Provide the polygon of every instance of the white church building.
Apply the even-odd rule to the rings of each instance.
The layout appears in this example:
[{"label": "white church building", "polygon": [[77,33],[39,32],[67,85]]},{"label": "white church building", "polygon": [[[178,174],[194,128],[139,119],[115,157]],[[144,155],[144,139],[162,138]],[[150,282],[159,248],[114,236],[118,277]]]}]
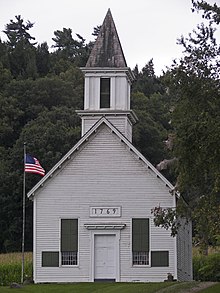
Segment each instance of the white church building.
[{"label": "white church building", "polygon": [[191,223],[181,227],[176,237],[171,237],[171,231],[155,226],[151,209],[157,206],[175,208],[177,203],[177,196],[172,195],[173,186],[132,144],[132,126],[138,120],[135,114],[130,108],[130,89],[133,78],[133,74],[127,66],[113,19],[109,9],[102,26],[90,56],[85,67],[81,69],[85,76],[84,110],[77,111],[82,120],[82,137],[76,145],[29,191],[28,196],[33,202],[33,230],[34,234],[33,245],[33,277],[35,283],[54,282],[85,282],[104,281],[127,282],[160,282],[166,280],[168,274],[172,274],[173,278],[182,281],[192,280],[191,231]]}]

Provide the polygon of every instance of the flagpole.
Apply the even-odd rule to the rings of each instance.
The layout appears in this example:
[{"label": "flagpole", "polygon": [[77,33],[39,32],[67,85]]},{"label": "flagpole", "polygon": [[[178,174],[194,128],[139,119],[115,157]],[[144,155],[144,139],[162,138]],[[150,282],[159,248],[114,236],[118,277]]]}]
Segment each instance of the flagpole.
[{"label": "flagpole", "polygon": [[22,225],[22,262],[21,279],[21,284],[23,284],[24,280],[24,266],[25,262],[24,253],[25,235],[25,206],[26,192],[25,183],[26,185],[25,178],[25,169],[26,151],[26,144],[24,141],[24,150],[23,148],[24,154],[23,152],[24,158],[24,163],[23,180],[23,202],[22,206],[23,210]]}]

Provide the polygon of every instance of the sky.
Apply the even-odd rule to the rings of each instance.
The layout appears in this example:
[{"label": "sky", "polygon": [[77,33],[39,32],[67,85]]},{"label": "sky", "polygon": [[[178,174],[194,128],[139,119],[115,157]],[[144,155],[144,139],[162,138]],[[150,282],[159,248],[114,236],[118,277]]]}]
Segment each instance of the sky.
[{"label": "sky", "polygon": [[[162,70],[166,70],[166,67],[171,65],[173,59],[179,59],[182,55],[183,47],[177,44],[177,40],[182,35],[187,36],[198,24],[202,22],[202,18],[200,14],[191,12],[191,0],[0,0],[0,38],[4,41],[6,40],[5,35],[2,31],[5,29],[5,25],[9,23],[11,19],[15,20],[15,15],[21,15],[25,22],[28,20],[34,24],[33,28],[29,31],[39,44],[46,41],[50,47],[55,43],[52,40],[55,30],[63,30],[63,28],[72,28],[73,38],[77,38],[74,33],[80,34],[87,42],[95,40],[92,34],[94,26],[101,25],[109,7],[111,11],[122,46],[128,66],[132,69],[137,65],[140,71],[151,58],[153,58],[156,76],[162,74]],[[209,0],[209,3],[218,2],[219,0]]]}]

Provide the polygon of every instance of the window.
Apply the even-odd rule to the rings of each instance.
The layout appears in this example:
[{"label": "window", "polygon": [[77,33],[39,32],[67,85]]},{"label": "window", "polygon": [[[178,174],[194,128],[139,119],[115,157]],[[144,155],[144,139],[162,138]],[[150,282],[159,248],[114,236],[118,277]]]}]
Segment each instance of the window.
[{"label": "window", "polygon": [[101,78],[100,81],[100,108],[110,108],[110,78]]},{"label": "window", "polygon": [[64,265],[77,265],[78,245],[78,220],[76,219],[61,219],[61,264]]},{"label": "window", "polygon": [[149,219],[142,218],[140,219],[132,219],[132,264],[135,265],[149,265]]}]

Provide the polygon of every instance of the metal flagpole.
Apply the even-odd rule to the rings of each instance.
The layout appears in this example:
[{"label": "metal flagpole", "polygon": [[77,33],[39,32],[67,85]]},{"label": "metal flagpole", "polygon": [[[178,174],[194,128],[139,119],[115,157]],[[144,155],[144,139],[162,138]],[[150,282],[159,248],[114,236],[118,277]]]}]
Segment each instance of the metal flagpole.
[{"label": "metal flagpole", "polygon": [[25,200],[26,196],[25,181],[25,168],[26,152],[26,144],[24,141],[24,165],[23,182],[23,206],[22,204],[23,210],[23,214],[22,223],[23,221],[22,230],[22,263],[21,280],[21,284],[23,284],[24,280],[24,265],[25,261],[24,256],[24,252],[25,236]]}]

